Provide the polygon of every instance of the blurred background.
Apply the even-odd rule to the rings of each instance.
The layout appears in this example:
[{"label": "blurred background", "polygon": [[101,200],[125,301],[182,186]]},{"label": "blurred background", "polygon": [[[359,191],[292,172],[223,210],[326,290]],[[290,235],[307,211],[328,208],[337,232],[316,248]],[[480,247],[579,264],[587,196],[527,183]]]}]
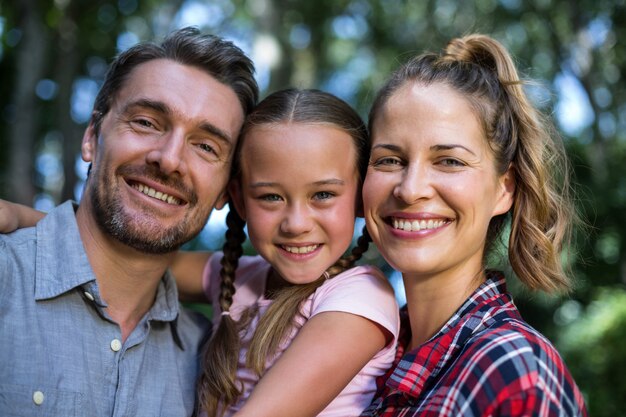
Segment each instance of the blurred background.
[{"label": "blurred background", "polygon": [[[168,0],[33,0],[0,1],[0,197],[46,210],[69,198],[78,200],[87,169],[79,156],[80,140],[108,63],[119,52],[142,40],[160,38],[172,29],[192,25],[232,40],[254,59],[262,95],[289,86],[322,88],[347,100],[365,117],[377,88],[391,71],[415,53],[440,50],[450,38],[476,31],[492,35],[512,50],[521,71],[536,82],[526,87],[536,105],[552,116],[563,137],[575,170],[578,208],[591,227],[577,231],[576,242],[564,259],[571,267],[578,287],[570,297],[552,297],[523,291],[512,277],[511,288],[524,317],[556,344],[584,393],[592,417],[626,415],[626,173],[626,82],[622,73],[626,68],[626,5],[624,0],[483,0],[458,2],[450,0]],[[223,239],[225,210],[215,212],[201,235],[187,247],[191,249],[220,249]],[[381,266],[398,291],[398,299],[404,299],[398,277],[372,248],[366,259]]]}]

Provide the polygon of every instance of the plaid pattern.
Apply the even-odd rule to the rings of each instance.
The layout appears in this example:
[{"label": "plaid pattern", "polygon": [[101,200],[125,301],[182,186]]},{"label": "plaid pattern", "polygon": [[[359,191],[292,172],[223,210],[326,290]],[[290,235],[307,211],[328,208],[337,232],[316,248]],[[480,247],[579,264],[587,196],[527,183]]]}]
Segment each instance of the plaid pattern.
[{"label": "plaid pattern", "polygon": [[506,293],[505,280],[501,274],[492,272],[487,279],[433,338],[413,351],[405,353],[405,348],[410,340],[410,328],[406,308],[402,310],[402,328],[394,367],[379,379],[379,392],[370,406],[363,412],[362,416],[403,417],[420,416],[424,417],[439,416],[587,416],[583,398],[559,354],[547,339],[523,321],[510,296]]}]

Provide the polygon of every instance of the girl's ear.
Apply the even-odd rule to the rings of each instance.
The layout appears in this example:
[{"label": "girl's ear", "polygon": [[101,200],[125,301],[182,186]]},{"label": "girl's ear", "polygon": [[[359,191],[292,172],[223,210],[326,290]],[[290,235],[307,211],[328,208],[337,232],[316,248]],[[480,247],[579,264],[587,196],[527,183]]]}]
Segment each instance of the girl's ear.
[{"label": "girl's ear", "polygon": [[[246,222],[246,216],[245,205],[241,185],[240,181],[237,179],[232,179],[228,185],[228,194],[230,195],[230,199],[234,206],[234,208],[242,219]],[[230,208],[233,209],[233,207]]]}]

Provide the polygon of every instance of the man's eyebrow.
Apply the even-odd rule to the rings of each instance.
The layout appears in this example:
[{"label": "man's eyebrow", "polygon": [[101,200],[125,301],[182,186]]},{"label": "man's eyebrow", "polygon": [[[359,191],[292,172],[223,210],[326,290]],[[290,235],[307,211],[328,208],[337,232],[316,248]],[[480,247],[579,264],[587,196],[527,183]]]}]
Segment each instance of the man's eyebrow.
[{"label": "man's eyebrow", "polygon": [[134,108],[145,108],[150,109],[156,111],[160,113],[169,115],[172,114],[172,111],[168,105],[160,101],[151,100],[142,98],[128,103],[122,108],[122,113],[126,113],[130,112]]},{"label": "man's eyebrow", "polygon": [[211,123],[202,123],[199,128],[205,132],[211,135],[217,137],[221,141],[225,142],[230,145],[233,143],[234,139],[230,135]]},{"label": "man's eyebrow", "polygon": [[[123,107],[123,113],[128,113],[134,108],[144,108],[153,110],[162,114],[170,116],[175,112],[164,102],[142,98],[129,103]],[[211,123],[202,123],[198,128],[228,144],[232,144],[234,139],[230,135]]]}]

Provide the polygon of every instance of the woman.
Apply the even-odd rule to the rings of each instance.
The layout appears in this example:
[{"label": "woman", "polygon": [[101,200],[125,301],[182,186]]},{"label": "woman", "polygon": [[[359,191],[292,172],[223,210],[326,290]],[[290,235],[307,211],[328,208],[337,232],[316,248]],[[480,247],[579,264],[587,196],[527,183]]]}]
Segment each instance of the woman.
[{"label": "woman", "polygon": [[363,416],[469,416],[586,415],[583,397],[551,342],[523,321],[505,288],[504,274],[485,269],[485,258],[504,242],[498,239],[511,219],[507,261],[521,282],[530,288],[552,292],[569,289],[570,283],[561,266],[560,251],[567,239],[574,212],[568,197],[567,172],[562,144],[550,133],[524,93],[513,61],[503,46],[487,36],[473,35],[453,40],[441,55],[427,54],[416,57],[395,72],[377,96],[370,114],[372,153],[363,191],[367,228],[388,263],[402,273],[408,304],[403,310],[403,330],[394,367],[388,372],[376,398]]}]

